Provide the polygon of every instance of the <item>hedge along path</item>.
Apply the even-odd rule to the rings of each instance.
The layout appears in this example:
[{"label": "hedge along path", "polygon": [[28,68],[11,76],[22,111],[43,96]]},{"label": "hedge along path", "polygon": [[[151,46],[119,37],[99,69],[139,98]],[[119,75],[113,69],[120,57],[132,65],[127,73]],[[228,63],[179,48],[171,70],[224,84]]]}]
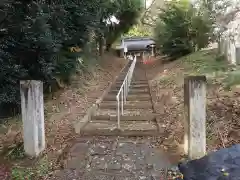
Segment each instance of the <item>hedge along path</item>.
[{"label": "hedge along path", "polygon": [[77,126],[81,129],[75,129],[79,134],[68,150],[66,158],[63,162],[64,169],[54,173],[51,179],[98,179],[107,180],[112,179],[119,180],[128,178],[132,180],[143,179],[159,179],[166,175],[166,168],[170,165],[166,157],[162,151],[156,148],[158,144],[158,137],[161,136],[161,131],[156,120],[156,115],[153,106],[151,93],[146,73],[146,68],[142,61],[138,61],[136,65],[129,93],[123,114],[121,117],[121,131],[117,129],[116,102],[116,95],[124,79],[131,62],[129,62],[119,75],[116,80],[111,86],[108,91],[104,96],[99,104],[94,106],[82,121],[82,125]]}]

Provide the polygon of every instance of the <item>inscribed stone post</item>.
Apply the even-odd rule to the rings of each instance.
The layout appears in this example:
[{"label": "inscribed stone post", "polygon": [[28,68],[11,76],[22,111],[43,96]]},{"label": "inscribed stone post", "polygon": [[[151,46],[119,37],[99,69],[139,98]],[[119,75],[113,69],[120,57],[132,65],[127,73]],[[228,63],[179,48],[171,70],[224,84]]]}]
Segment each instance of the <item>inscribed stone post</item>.
[{"label": "inscribed stone post", "polygon": [[237,65],[239,65],[240,63],[240,45],[236,47],[236,57]]},{"label": "inscribed stone post", "polygon": [[200,158],[204,156],[206,152],[206,77],[204,76],[190,76],[185,78],[184,83],[184,109],[185,113],[184,126],[185,131],[184,138],[184,148],[186,155],[187,153],[190,159],[195,159]]},{"label": "inscribed stone post", "polygon": [[43,83],[40,81],[30,80],[20,81],[21,108],[22,111],[23,129],[24,149],[26,154],[30,156],[38,156],[40,152],[42,152],[45,148],[45,142],[44,121],[44,112],[43,91]]}]

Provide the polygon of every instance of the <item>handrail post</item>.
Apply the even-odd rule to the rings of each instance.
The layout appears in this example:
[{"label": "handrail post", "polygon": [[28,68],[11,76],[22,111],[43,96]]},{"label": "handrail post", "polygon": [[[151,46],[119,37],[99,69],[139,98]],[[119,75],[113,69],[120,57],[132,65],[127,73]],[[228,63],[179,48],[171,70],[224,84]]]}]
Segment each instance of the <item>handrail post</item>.
[{"label": "handrail post", "polygon": [[126,102],[127,90],[126,92],[127,88],[126,81],[124,81],[124,104],[126,104]]},{"label": "handrail post", "polygon": [[128,78],[129,76],[127,74],[126,79],[126,97],[127,99],[128,91]]},{"label": "handrail post", "polygon": [[117,103],[117,117],[118,125],[118,129],[120,129],[120,117],[119,104],[119,96],[116,97]]},{"label": "handrail post", "polygon": [[123,102],[124,100],[123,97],[124,99],[123,95],[124,91],[122,91],[121,96],[121,113],[123,116]]}]

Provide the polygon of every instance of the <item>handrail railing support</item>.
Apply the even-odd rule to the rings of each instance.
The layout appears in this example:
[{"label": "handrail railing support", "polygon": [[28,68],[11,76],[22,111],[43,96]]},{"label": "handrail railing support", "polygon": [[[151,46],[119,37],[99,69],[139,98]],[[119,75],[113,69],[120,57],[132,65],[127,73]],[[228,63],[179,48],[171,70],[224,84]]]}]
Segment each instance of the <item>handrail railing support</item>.
[{"label": "handrail railing support", "polygon": [[[117,117],[118,129],[120,129],[120,114],[123,115],[124,113],[124,103],[125,105],[127,101],[127,97],[129,90],[129,89],[131,82],[132,77],[134,69],[135,69],[136,59],[136,55],[133,60],[132,58],[132,62],[130,67],[128,71],[120,88],[116,96],[117,106]],[[120,105],[121,102],[121,107]],[[121,114],[120,112],[121,109]]]}]

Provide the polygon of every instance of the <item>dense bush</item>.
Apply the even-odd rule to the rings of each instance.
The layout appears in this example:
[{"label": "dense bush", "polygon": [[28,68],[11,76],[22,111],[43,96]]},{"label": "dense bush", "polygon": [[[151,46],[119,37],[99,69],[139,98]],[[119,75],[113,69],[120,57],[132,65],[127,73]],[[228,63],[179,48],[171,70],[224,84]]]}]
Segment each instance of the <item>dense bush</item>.
[{"label": "dense bush", "polygon": [[172,2],[167,2],[159,15],[159,19],[156,26],[155,31],[155,37],[157,46],[161,51],[161,53],[165,54],[171,57],[176,58],[185,55],[194,51],[198,49],[203,48],[208,45],[209,40],[209,36],[210,26],[208,21],[204,19],[202,15],[196,13],[194,9],[191,4],[186,1],[170,1]]},{"label": "dense bush", "polygon": [[[141,8],[138,3],[140,0],[129,1],[129,0],[114,1],[108,0],[64,0],[60,1],[56,0],[17,0],[15,1],[5,1],[5,3],[0,3],[0,84],[0,107],[8,105],[16,105],[20,103],[19,90],[19,80],[24,79],[32,79],[44,81],[45,88],[56,82],[57,78],[68,82],[70,75],[75,72],[77,67],[81,66],[82,62],[77,57],[82,57],[87,45],[95,43],[99,34],[104,35],[104,38],[112,40],[107,43],[111,44],[114,39],[133,25]],[[120,21],[119,25],[111,24],[111,28],[103,21],[114,14]],[[72,52],[68,49],[72,47],[78,47],[82,50],[79,52]]]},{"label": "dense bush", "polygon": [[143,25],[139,24],[139,25],[134,26],[125,34],[123,35],[126,37],[132,37],[136,36],[140,37],[149,36],[147,37],[151,36],[151,32],[149,28]]},{"label": "dense bush", "polygon": [[107,51],[111,46],[117,39],[121,34],[126,33],[128,32],[133,25],[137,23],[137,20],[140,14],[142,6],[142,0],[116,0],[117,6],[117,7],[114,14],[119,21],[119,24],[115,25],[110,24],[108,27],[108,29],[105,34],[106,40],[106,45]]}]

